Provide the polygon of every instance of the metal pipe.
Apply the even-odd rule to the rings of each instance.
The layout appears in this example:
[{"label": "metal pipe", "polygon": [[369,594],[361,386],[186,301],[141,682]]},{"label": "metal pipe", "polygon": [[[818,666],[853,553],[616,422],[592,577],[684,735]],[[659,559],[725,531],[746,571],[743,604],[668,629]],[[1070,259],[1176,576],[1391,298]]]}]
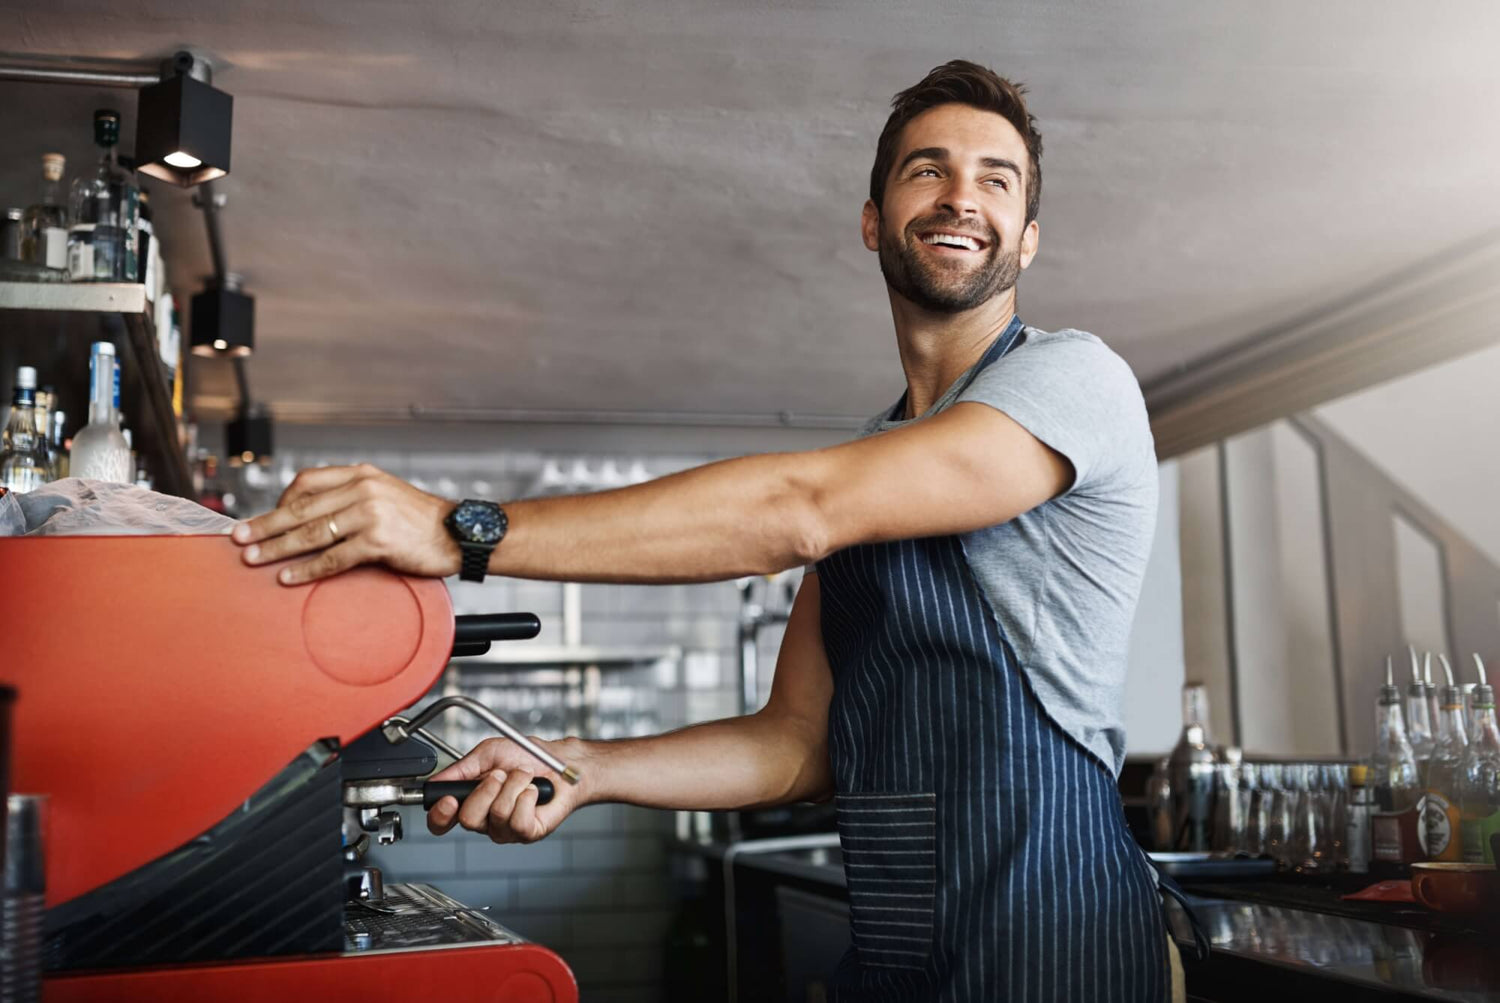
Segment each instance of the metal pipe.
[{"label": "metal pipe", "polygon": [[232,362],[240,399],[239,417],[249,417],[251,410],[251,400],[244,357],[233,357]]},{"label": "metal pipe", "polygon": [[200,186],[200,190],[194,201],[201,208],[204,218],[216,281],[221,285],[225,285],[228,272],[217,214],[220,203],[213,189],[212,182],[205,182]]},{"label": "metal pipe", "polygon": [[530,740],[504,719],[495,714],[476,700],[463,696],[451,696],[434,701],[409,721],[388,723],[383,729],[387,739],[394,743],[404,740],[439,714],[453,707],[464,709],[477,716],[570,783],[576,785],[581,777],[576,770]]},{"label": "metal pipe", "polygon": [[138,89],[161,82],[160,73],[133,73],[93,70],[67,69],[46,69],[34,67],[0,66],[0,80],[46,83],[57,83]]},{"label": "metal pipe", "polygon": [[394,715],[385,722],[385,726],[395,724],[403,726],[410,734],[422,739],[457,762],[464,755],[448,743],[425,728],[417,727],[412,727],[409,719],[400,715]]}]

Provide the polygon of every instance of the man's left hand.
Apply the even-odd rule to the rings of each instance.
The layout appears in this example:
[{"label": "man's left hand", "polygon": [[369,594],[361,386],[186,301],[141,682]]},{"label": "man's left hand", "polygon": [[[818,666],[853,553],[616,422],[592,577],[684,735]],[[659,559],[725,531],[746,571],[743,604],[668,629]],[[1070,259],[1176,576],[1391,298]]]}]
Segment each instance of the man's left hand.
[{"label": "man's left hand", "polygon": [[456,503],[425,492],[369,464],[309,469],[301,471],[282,495],[275,510],[235,526],[231,539],[242,546],[245,563],[259,565],[320,551],[315,558],[284,567],[277,577],[283,584],[294,585],[325,578],[361,564],[378,562],[404,573],[435,578],[459,572],[462,554],[443,524]]}]

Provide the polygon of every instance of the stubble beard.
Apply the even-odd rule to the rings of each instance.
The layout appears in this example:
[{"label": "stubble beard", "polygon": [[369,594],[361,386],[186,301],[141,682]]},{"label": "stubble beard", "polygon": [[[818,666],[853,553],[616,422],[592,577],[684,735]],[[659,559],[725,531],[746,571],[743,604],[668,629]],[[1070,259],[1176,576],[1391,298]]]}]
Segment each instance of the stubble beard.
[{"label": "stubble beard", "polygon": [[974,309],[1014,286],[1020,274],[1020,247],[1006,251],[993,232],[974,235],[987,242],[988,255],[978,265],[966,268],[946,267],[924,255],[915,245],[921,243],[916,234],[925,230],[950,228],[958,232],[973,233],[952,219],[934,217],[915,221],[901,234],[889,233],[882,220],[879,230],[879,260],[882,272],[890,288],[919,307],[932,313],[955,314]]}]

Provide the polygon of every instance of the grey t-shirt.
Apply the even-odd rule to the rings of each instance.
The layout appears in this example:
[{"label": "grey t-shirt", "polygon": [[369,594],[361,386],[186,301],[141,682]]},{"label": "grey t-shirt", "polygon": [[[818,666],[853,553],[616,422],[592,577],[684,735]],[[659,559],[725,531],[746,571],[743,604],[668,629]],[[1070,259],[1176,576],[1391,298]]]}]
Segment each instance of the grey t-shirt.
[{"label": "grey t-shirt", "polygon": [[[968,561],[1043,708],[1060,727],[1118,774],[1126,755],[1122,705],[1129,634],[1154,535],[1158,488],[1157,461],[1140,387],[1127,364],[1094,335],[1072,329],[1049,332],[1026,326],[1022,343],[981,371],[968,370],[917,421],[962,402],[979,402],[998,409],[1071,462],[1077,476],[1065,493],[1008,522],[964,534],[961,539]],[[894,407],[863,426],[861,437],[909,424],[892,418]]]}]

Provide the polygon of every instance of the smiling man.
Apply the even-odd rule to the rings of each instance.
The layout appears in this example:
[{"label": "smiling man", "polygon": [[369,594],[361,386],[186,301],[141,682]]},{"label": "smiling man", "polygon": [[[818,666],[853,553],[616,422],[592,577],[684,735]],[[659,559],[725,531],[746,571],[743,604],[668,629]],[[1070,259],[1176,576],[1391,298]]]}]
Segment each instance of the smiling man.
[{"label": "smiling man", "polygon": [[886,280],[907,391],[853,442],[820,451],[743,457],[603,494],[495,503],[438,499],[368,466],[302,471],[274,511],[235,529],[252,565],[321,552],[280,572],[294,586],[372,560],[410,573],[608,582],[705,582],[811,564],[791,614],[765,710],[636,741],[550,743],[584,778],[537,806],[534,760],[503,740],[483,742],[443,776],[484,780],[462,804],[445,798],[428,815],[435,833],[460,825],[502,843],[542,839],[580,805],[613,800],[663,808],[729,809],[833,798],[848,879],[853,946],[833,979],[838,1001],[1093,1000],[1130,1003],[1181,998],[1180,968],[1164,929],[1153,873],[1127,831],[1114,781],[1126,749],[1120,719],[1127,641],[1154,530],[1158,473],[1142,395],[1127,365],[1091,334],[1029,328],[1016,315],[1016,280],[1038,254],[1041,140],[1020,88],[975,63],[951,61],[896,98],[878,146],[860,229]]}]

